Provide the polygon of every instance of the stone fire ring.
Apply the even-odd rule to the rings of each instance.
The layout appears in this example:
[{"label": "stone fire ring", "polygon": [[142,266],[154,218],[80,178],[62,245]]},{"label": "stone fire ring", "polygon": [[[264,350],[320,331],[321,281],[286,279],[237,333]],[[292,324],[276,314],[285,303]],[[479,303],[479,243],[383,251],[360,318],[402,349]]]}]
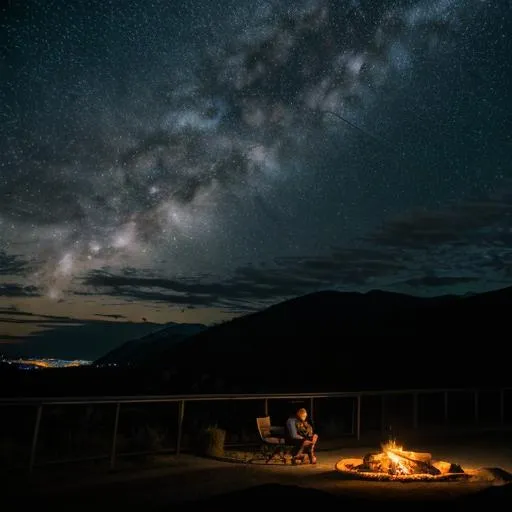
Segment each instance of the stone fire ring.
[{"label": "stone fire ring", "polygon": [[424,481],[457,481],[470,479],[473,475],[469,470],[462,473],[444,473],[437,475],[433,475],[425,473],[421,473],[402,475],[397,475],[380,472],[360,471],[356,468],[364,463],[362,458],[344,458],[336,463],[335,468],[339,473],[345,477],[353,479],[375,481],[419,482]]}]

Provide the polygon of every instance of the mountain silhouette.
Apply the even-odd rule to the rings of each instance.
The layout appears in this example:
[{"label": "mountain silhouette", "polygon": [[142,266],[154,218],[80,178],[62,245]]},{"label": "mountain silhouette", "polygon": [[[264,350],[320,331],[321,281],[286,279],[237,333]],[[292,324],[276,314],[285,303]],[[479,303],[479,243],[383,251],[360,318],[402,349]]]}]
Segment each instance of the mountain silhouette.
[{"label": "mountain silhouette", "polygon": [[207,326],[200,324],[185,324],[169,323],[165,328],[156,330],[140,338],[130,340],[115,348],[100,358],[95,361],[95,365],[107,365],[111,364],[124,365],[133,365],[148,364],[157,360],[165,355],[171,348],[176,343],[182,342],[191,336],[205,330]]},{"label": "mountain silhouette", "polygon": [[[295,298],[209,328],[199,325],[175,324],[124,344],[98,360],[99,366],[25,373],[15,383],[9,374],[7,387],[19,394],[68,394],[127,394],[258,393],[352,391],[368,389],[404,389],[492,387],[511,385],[508,352],[509,311],[512,305],[512,287],[481,294],[425,298],[381,291],[364,293],[319,292]],[[121,364],[115,367],[109,366],[110,361]]]},{"label": "mountain silhouette", "polygon": [[395,387],[414,388],[479,385],[497,385],[509,379],[503,342],[509,324],[507,312],[512,304],[512,288],[468,296],[446,296],[424,298],[373,290],[365,294],[323,291],[285,301],[259,312],[240,317],[205,330],[171,349],[167,358],[161,358],[151,367],[156,373],[163,371],[171,388],[200,392],[217,391],[285,391]]}]

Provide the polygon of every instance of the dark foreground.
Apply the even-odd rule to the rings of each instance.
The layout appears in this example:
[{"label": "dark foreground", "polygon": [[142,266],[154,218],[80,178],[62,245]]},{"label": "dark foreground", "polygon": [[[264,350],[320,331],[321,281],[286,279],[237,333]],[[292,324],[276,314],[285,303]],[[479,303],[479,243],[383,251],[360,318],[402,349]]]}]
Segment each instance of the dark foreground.
[{"label": "dark foreground", "polygon": [[410,510],[425,509],[447,508],[461,510],[478,506],[492,507],[512,505],[512,483],[490,487],[471,494],[458,497],[446,497],[438,499],[427,500],[420,496],[415,499],[413,491],[406,496],[380,499],[376,496],[365,498],[340,495],[311,488],[273,484],[263,485],[240,491],[220,495],[196,502],[201,505],[221,507],[226,506],[241,506],[249,504],[256,506],[268,506],[271,502],[282,503],[287,503],[291,506],[301,506],[323,508],[331,507],[352,506],[359,508],[371,509],[382,504],[388,504],[397,507]]},{"label": "dark foreground", "polygon": [[222,493],[206,498],[199,498],[195,500],[178,500],[164,497],[160,492],[152,493],[151,484],[137,499],[133,499],[133,493],[127,492],[132,498],[127,500],[122,487],[118,488],[116,496],[98,489],[88,496],[70,494],[66,493],[47,495],[46,499],[41,496],[20,495],[17,500],[12,497],[3,503],[2,510],[19,510],[20,505],[48,509],[56,507],[62,511],[65,507],[74,511],[91,510],[169,510],[175,507],[186,508],[195,505],[202,507],[214,507],[218,510],[224,507],[243,508],[286,506],[295,507],[313,507],[319,510],[335,507],[351,506],[367,510],[383,504],[390,505],[394,508],[413,510],[439,509],[464,510],[475,507],[489,507],[491,510],[512,505],[512,483],[493,486],[471,493],[451,497],[447,495],[425,499],[420,491],[416,497],[416,491],[411,489],[400,496],[378,498],[372,491],[367,498],[347,495],[294,485],[287,485],[275,483],[268,483],[226,493]]},{"label": "dark foreground", "polygon": [[372,508],[383,503],[408,510],[445,508],[460,510],[470,507],[500,507],[512,505],[512,449],[508,443],[474,443],[457,446],[416,446],[421,450],[429,448],[442,459],[456,461],[466,468],[500,468],[492,472],[497,478],[474,481],[442,482],[374,482],[344,479],[334,468],[337,461],[347,456],[359,456],[368,451],[368,447],[345,448],[319,452],[319,464],[300,466],[256,463],[244,464],[211,460],[188,455],[160,457],[144,468],[138,463],[126,465],[113,472],[100,468],[72,468],[68,467],[38,468],[32,476],[5,475],[2,479],[1,511],[18,510],[27,506],[39,509],[84,511],[109,510],[169,510],[174,506],[189,507],[194,503],[200,506],[220,508],[233,506],[250,508],[257,507],[293,506],[323,508],[348,506]]}]

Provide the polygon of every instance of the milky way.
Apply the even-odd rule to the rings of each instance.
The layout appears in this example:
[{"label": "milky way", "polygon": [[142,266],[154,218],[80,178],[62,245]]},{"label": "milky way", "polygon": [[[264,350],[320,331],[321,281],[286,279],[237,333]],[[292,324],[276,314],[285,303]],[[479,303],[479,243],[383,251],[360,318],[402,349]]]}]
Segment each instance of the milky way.
[{"label": "milky way", "polygon": [[[178,2],[124,3],[89,2],[87,10],[56,2],[28,2],[6,11],[4,26],[8,44],[2,60],[2,125],[1,130],[0,221],[3,249],[30,259],[30,279],[54,298],[71,286],[74,279],[93,269],[126,267],[164,269],[166,273],[213,272],[226,266],[315,250],[319,244],[340,243],[377,223],[385,215],[415,205],[423,183],[428,191],[424,204],[453,199],[455,189],[466,191],[474,176],[462,176],[460,170],[426,175],[417,161],[403,161],[409,144],[417,144],[408,156],[417,155],[425,134],[401,125],[404,111],[421,126],[421,116],[434,117],[447,109],[434,105],[437,85],[447,85],[447,71],[478,34],[479,16],[487,16],[487,3],[475,0],[373,1],[316,1],[300,2],[226,2],[215,8]],[[436,186],[435,180],[449,180],[451,187]]]}]

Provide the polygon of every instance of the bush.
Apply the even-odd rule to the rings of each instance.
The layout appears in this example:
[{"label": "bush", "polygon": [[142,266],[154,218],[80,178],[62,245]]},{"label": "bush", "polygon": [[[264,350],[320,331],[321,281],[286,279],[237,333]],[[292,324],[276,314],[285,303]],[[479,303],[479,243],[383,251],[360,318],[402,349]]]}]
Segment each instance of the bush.
[{"label": "bush", "polygon": [[210,426],[200,431],[197,441],[197,454],[213,457],[224,457],[224,447],[226,435],[226,431],[215,426]]}]

